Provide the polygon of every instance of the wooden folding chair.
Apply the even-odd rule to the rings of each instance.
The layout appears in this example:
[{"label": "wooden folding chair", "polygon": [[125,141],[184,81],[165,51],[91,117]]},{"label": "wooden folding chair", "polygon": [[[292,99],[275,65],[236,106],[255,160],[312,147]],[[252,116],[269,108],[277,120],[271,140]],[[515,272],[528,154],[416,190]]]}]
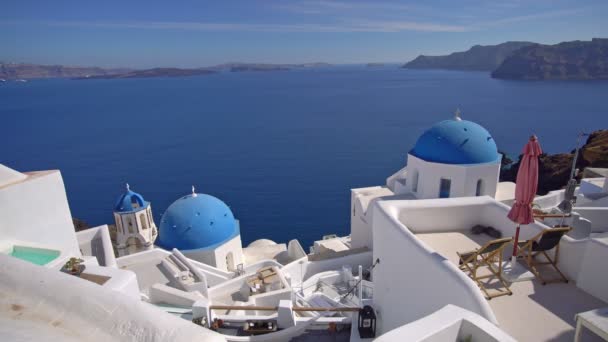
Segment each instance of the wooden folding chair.
[{"label": "wooden folding chair", "polygon": [[[513,295],[508,285],[502,277],[503,250],[512,242],[512,238],[503,238],[494,240],[488,242],[477,250],[463,253],[457,252],[459,259],[459,268],[467,273],[475,281],[486,296],[487,300],[504,295]],[[490,294],[481,279],[496,277],[503,286],[506,291],[500,291]],[[482,275],[477,274],[480,267],[489,270],[490,274]],[[492,264],[498,263],[497,268]]]},{"label": "wooden folding chair", "polygon": [[[524,258],[529,268],[541,282],[544,285],[548,283],[562,281],[566,283],[569,281],[559,269],[557,265],[559,252],[559,243],[562,237],[572,229],[571,227],[560,227],[558,228],[552,228],[544,230],[529,240],[518,242],[518,256]],[[541,265],[550,265],[556,270],[560,277],[559,279],[554,279],[548,280],[542,277],[537,267]],[[537,261],[536,258],[540,253],[548,260],[543,262]],[[554,249],[555,249],[554,257],[552,259],[547,252]]]}]

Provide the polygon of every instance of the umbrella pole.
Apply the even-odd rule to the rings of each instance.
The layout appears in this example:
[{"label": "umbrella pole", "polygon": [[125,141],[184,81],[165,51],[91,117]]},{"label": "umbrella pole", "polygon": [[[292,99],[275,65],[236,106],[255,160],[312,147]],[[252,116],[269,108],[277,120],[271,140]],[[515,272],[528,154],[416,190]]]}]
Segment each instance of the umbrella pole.
[{"label": "umbrella pole", "polygon": [[516,260],[518,248],[518,241],[520,229],[520,225],[518,223],[516,230],[516,235],[515,233],[513,252],[512,258],[512,262],[513,264]]}]

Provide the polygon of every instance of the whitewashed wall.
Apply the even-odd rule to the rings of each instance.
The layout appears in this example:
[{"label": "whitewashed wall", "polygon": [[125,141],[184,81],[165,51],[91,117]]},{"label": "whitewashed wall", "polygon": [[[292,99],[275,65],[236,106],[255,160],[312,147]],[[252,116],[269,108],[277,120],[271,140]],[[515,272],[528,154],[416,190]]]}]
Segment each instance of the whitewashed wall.
[{"label": "whitewashed wall", "polygon": [[604,232],[608,231],[608,207],[576,207],[572,210],[591,222],[591,232]]},{"label": "whitewashed wall", "polygon": [[496,324],[496,319],[491,309],[475,283],[454,265],[434,251],[422,244],[408,228],[398,219],[407,216],[401,213],[409,205],[421,201],[395,201],[393,202],[381,202],[374,207],[374,219],[373,223],[374,233],[373,260],[379,259],[380,263],[374,268],[374,306],[380,319],[378,329],[383,333],[435,312],[447,304],[453,304],[476,313]]},{"label": "whitewashed wall", "polygon": [[240,234],[230,240],[219,246],[213,249],[206,249],[184,250],[180,251],[187,257],[219,269],[223,271],[229,271],[226,262],[226,257],[228,253],[232,252],[235,266],[243,262],[243,257],[241,239],[240,240]]},{"label": "whitewashed wall", "polygon": [[[408,153],[408,177],[413,178],[408,180],[406,186],[409,191],[415,193],[418,198],[423,199],[439,198],[440,180],[442,178],[451,179],[450,197],[458,197],[475,196],[477,181],[481,179],[484,185],[482,195],[495,196],[497,187],[500,168],[500,162],[496,163],[465,165],[458,165],[427,162]],[[415,184],[414,179],[417,170],[418,177],[417,191],[413,191]]]},{"label": "whitewashed wall", "polygon": [[4,241],[16,240],[33,242],[38,244],[63,251],[67,255],[80,255],[79,248],[66,195],[63,181],[60,172],[55,170],[28,173],[28,178],[20,182],[14,183],[0,188],[0,233]]},{"label": "whitewashed wall", "polygon": [[594,236],[591,240],[585,252],[578,279],[577,286],[605,302],[608,302],[608,232]]},{"label": "whitewashed wall", "polygon": [[100,266],[105,266],[116,267],[116,260],[107,224],[101,226],[95,227],[84,230],[77,233],[76,234],[80,249],[84,255],[95,256]]},{"label": "whitewashed wall", "polygon": [[291,286],[295,288],[299,287],[301,282],[311,276],[318,273],[333,270],[340,270],[344,266],[349,266],[353,269],[357,269],[358,265],[362,265],[364,269],[369,268],[372,264],[372,251],[349,255],[342,257],[316,261],[308,261],[307,257],[296,260],[284,266],[281,270],[286,273],[291,277]]}]

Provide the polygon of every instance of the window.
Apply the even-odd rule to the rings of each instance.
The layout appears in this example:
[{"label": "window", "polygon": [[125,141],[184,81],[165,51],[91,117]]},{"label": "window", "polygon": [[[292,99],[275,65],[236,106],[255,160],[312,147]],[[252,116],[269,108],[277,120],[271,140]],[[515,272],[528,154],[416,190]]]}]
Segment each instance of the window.
[{"label": "window", "polygon": [[144,213],[141,213],[139,216],[140,221],[142,226],[142,229],[146,229],[148,228],[147,221],[146,217],[145,217]]},{"label": "window", "polygon": [[135,208],[135,209],[140,207],[140,205],[135,196],[132,196],[131,199],[132,207]]},{"label": "window", "polygon": [[439,197],[442,198],[449,198],[450,196],[451,184],[451,180],[449,179],[441,178],[440,181]]},{"label": "window", "polygon": [[483,181],[484,180],[480,179],[477,181],[476,188],[476,196],[482,196],[484,192],[483,185]]},{"label": "window", "polygon": [[129,216],[127,219],[128,227],[128,231],[131,235],[132,233],[133,235],[134,231],[132,220]]},{"label": "window", "polygon": [[414,170],[412,177],[412,192],[417,192],[418,190],[418,170]]}]

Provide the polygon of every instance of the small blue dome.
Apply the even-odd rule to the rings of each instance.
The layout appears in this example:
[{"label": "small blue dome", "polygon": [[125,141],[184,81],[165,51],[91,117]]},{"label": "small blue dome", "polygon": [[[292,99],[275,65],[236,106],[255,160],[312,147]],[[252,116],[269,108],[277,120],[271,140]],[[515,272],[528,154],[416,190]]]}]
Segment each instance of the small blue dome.
[{"label": "small blue dome", "polygon": [[136,210],[142,208],[146,207],[148,203],[144,199],[140,194],[134,192],[127,188],[127,190],[124,194],[119,197],[114,206],[114,212],[128,212]]},{"label": "small blue dome", "polygon": [[238,224],[228,206],[216,197],[204,194],[195,194],[182,197],[171,204],[161,218],[158,242],[159,246],[169,250],[175,248],[183,250],[210,248],[221,245],[239,234]]},{"label": "small blue dome", "polygon": [[471,164],[492,163],[500,161],[501,157],[497,150],[496,144],[489,132],[479,124],[469,121],[457,119],[441,121],[436,124],[421,135],[417,141],[415,146],[409,153],[425,161],[446,164]]}]

